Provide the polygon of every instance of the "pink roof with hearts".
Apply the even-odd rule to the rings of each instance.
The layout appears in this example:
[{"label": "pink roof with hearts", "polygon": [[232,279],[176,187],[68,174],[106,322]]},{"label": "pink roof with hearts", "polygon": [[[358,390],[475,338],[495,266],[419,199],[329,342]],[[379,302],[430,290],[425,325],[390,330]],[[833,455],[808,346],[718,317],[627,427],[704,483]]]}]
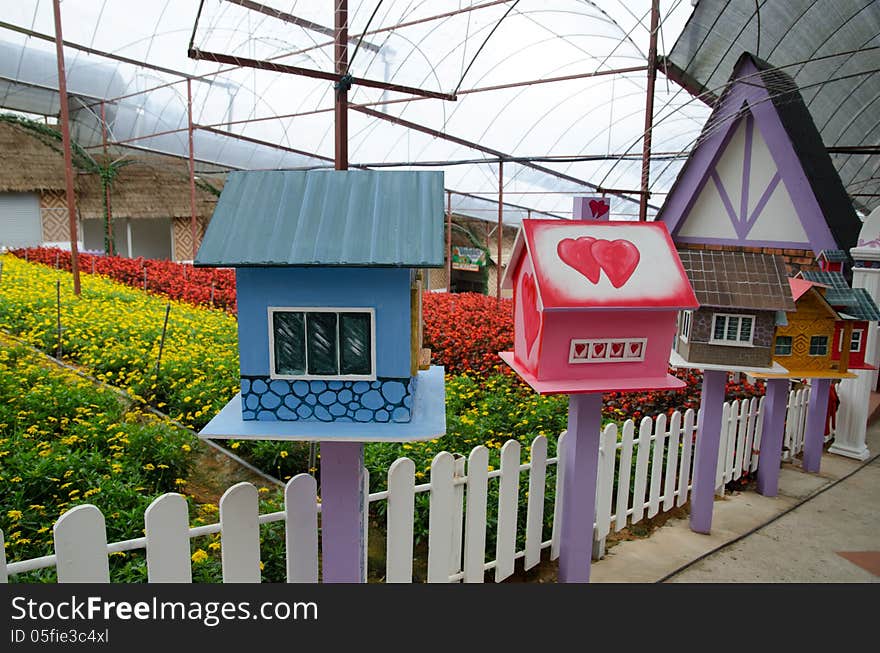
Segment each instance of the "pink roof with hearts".
[{"label": "pink roof with hearts", "polygon": [[523,220],[502,283],[503,288],[513,288],[513,275],[522,256],[528,254],[534,264],[539,308],[546,311],[582,309],[621,310],[663,310],[696,309],[699,305],[666,227],[663,222],[650,222],[546,220]]}]

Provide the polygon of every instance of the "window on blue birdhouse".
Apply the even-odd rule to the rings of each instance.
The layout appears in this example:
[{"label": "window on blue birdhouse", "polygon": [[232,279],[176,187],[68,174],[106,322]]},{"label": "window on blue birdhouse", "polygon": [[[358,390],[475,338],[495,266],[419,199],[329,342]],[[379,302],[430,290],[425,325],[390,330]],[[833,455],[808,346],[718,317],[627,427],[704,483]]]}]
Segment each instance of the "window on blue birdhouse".
[{"label": "window on blue birdhouse", "polygon": [[374,376],[373,317],[372,311],[350,310],[329,311],[325,309],[290,309],[270,308],[270,326],[272,361],[272,377],[332,378],[364,378]]}]

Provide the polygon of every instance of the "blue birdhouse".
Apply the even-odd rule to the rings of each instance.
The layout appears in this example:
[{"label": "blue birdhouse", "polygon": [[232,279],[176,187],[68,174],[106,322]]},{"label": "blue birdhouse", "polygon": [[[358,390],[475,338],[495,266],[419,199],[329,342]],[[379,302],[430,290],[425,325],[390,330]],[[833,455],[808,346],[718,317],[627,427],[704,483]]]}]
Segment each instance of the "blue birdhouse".
[{"label": "blue birdhouse", "polygon": [[396,440],[434,437],[445,432],[445,417],[439,434],[437,410],[444,400],[443,369],[422,364],[420,269],[443,266],[443,173],[353,170],[349,171],[253,171],[232,173],[225,185],[195,261],[195,265],[236,268],[241,392],[202,433],[211,437],[261,436],[308,439]]}]

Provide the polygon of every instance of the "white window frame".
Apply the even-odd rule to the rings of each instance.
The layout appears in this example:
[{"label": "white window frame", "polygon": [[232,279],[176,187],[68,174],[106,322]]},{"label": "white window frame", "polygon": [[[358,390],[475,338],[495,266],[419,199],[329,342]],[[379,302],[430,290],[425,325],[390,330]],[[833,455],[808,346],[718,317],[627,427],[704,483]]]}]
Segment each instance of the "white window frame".
[{"label": "white window frame", "polygon": [[[861,350],[864,338],[864,329],[854,329],[851,334],[850,347],[850,353],[856,353]],[[854,349],[854,344],[858,344]]]},{"label": "white window frame", "polygon": [[[330,380],[373,381],[377,380],[376,367],[376,330],[375,309],[367,307],[287,307],[271,306],[267,308],[269,340],[269,346],[270,378],[281,380]],[[275,373],[275,355],[274,316],[275,312],[326,313],[368,313],[370,317],[370,328],[371,346],[370,357],[371,373],[367,375],[317,375],[305,373],[301,375],[279,374]],[[337,369],[340,369],[339,328],[339,320],[337,320]],[[307,337],[304,332],[305,354],[305,369],[308,370],[308,348]],[[308,327],[304,319],[304,329]]]},{"label": "white window frame", "polygon": [[[571,339],[570,344],[568,363],[572,364],[595,363],[619,363],[644,362],[647,346],[647,338],[594,338],[592,339]],[[576,357],[575,351],[577,346],[584,345],[588,347],[587,351],[590,352],[594,344],[606,344],[604,357],[600,358],[582,358]],[[611,358],[611,345],[619,343],[624,345],[624,355],[619,358]],[[637,343],[642,344],[639,357],[627,356],[629,344]]]},{"label": "white window frame", "polygon": [[689,336],[692,324],[693,316],[693,311],[682,311],[680,314],[680,331],[679,336],[682,341],[686,343],[689,342]]},{"label": "white window frame", "polygon": [[[714,345],[747,347],[753,347],[753,341],[757,319],[757,315],[747,314],[713,313],[709,343]],[[731,318],[738,318],[740,321],[737,330],[738,336],[741,331],[741,318],[749,318],[751,322],[750,336],[748,341],[741,340],[715,339],[716,322],[719,317],[725,317],[725,327],[724,332],[727,333],[727,321]]]},{"label": "white window frame", "polygon": [[[812,357],[825,357],[829,355],[829,344],[833,342],[829,336],[822,334],[818,334],[810,336],[810,342],[808,348],[808,355]],[[825,339],[825,353],[819,354],[813,354],[812,351],[813,348],[812,345],[813,338],[822,338],[823,336]]]}]

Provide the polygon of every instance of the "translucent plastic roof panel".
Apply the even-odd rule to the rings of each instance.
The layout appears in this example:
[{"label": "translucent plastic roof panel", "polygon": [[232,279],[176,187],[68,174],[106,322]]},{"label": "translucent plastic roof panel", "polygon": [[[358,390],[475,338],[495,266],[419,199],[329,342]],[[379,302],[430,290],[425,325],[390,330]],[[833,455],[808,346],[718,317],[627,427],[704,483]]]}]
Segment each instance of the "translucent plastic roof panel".
[{"label": "translucent plastic roof panel", "polygon": [[669,74],[677,78],[695,94],[703,94],[709,102],[720,94],[738,57],[745,49],[786,72],[797,84],[844,184],[857,207],[869,210],[880,204],[880,155],[877,150],[880,139],[880,79],[877,75],[880,58],[880,4],[875,0],[788,0],[784,2],[765,0],[700,0],[668,57]]},{"label": "translucent plastic roof panel", "polygon": [[[503,221],[516,224],[524,217],[570,217],[573,195],[611,189],[613,217],[635,219],[640,187],[651,0],[349,0],[349,73],[356,78],[383,81],[458,98],[451,101],[354,85],[349,93],[349,165],[396,169],[443,169],[454,211],[495,222],[499,185],[498,159],[502,157]],[[189,58],[190,46],[204,52],[329,72],[334,70],[332,38],[334,0],[147,0],[63,0],[62,9],[66,60],[75,138],[86,146],[101,147],[101,99],[111,142],[183,156],[188,155],[188,84],[194,125],[194,155],[198,161],[239,169],[331,167],[334,148],[333,81]],[[4,9],[0,30],[0,108],[50,115],[56,111],[52,0],[19,0]],[[660,206],[709,110],[658,74],[649,213]],[[659,50],[663,53],[674,41],[692,8],[684,0],[660,0]]]}]

